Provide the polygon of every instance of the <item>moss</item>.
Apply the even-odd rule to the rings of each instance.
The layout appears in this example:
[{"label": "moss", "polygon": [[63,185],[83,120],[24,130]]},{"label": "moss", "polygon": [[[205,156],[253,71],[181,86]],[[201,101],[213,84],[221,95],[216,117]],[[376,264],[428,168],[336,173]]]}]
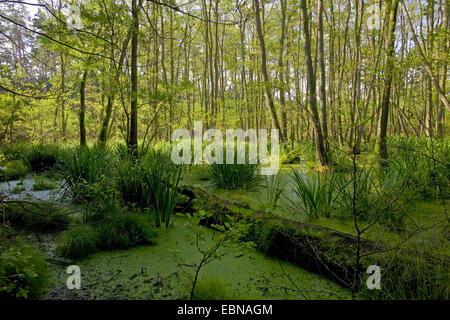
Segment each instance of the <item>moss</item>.
[{"label": "moss", "polygon": [[[250,225],[250,231],[245,240],[255,242],[258,249],[268,255],[291,263],[323,276],[349,288],[354,285],[354,279],[364,279],[368,264],[363,264],[356,275],[356,252],[357,240],[355,236],[320,226],[307,224],[276,217],[268,217],[259,212],[250,209],[253,213],[241,217],[246,219]],[[432,281],[424,280],[441,276],[440,269],[447,270],[450,266],[450,259],[437,255],[427,254],[426,258],[419,255],[419,251],[401,248],[395,251],[398,256],[394,260],[388,253],[376,254],[380,268],[391,268],[398,271],[384,274],[385,280],[389,285],[389,294],[379,296],[384,298],[405,296],[404,291],[409,292],[405,295],[409,298],[419,298],[423,296],[417,289],[435,298],[443,298],[449,293],[445,290],[448,281],[438,284]],[[236,204],[219,199],[202,191],[196,191],[195,209],[213,212],[213,223],[219,224],[225,222],[229,214],[240,215],[242,211],[249,210],[246,206],[236,209]],[[360,242],[361,252],[365,253],[383,251],[383,244],[362,238]],[[416,274],[422,272],[421,282],[405,282],[404,286],[396,285],[396,279],[401,277],[405,274]],[[421,270],[410,268],[412,260],[425,269]],[[366,294],[361,286],[359,289],[362,294]],[[439,270],[435,269],[436,264],[441,266]],[[364,261],[370,261],[367,257]]]}]

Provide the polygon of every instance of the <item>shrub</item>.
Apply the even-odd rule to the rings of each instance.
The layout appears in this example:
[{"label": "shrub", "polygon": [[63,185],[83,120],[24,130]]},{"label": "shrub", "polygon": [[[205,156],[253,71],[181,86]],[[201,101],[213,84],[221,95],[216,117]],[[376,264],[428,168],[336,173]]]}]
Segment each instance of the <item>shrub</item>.
[{"label": "shrub", "polygon": [[80,226],[76,226],[68,230],[63,232],[58,236],[57,240],[56,253],[61,256],[65,258],[75,259],[79,259],[87,256],[88,255],[99,251],[98,244],[98,233],[92,226],[88,225],[84,225]]},{"label": "shrub", "polygon": [[131,247],[142,245],[154,244],[156,241],[156,235],[157,235],[151,222],[151,218],[146,214],[128,214],[121,217],[115,217],[108,221],[99,225],[98,229],[99,241],[99,247],[103,250],[125,249]]},{"label": "shrub", "polygon": [[40,201],[34,202],[6,202],[5,211],[5,218],[8,223],[15,228],[29,231],[50,232],[65,229],[69,224],[71,219],[68,212],[50,202]]},{"label": "shrub", "polygon": [[27,144],[21,143],[10,143],[3,146],[2,145],[3,154],[6,160],[10,161],[13,160],[22,160],[24,155],[25,154],[28,147]]},{"label": "shrub", "polygon": [[6,169],[0,169],[0,181],[16,180],[19,179],[24,178],[28,172],[28,170],[21,160],[11,160],[6,163],[5,168]]},{"label": "shrub", "polygon": [[309,141],[304,141],[288,151],[284,151],[282,148],[281,163],[288,164],[299,163],[303,161],[309,161],[316,162],[315,148],[313,142]]},{"label": "shrub", "polygon": [[48,272],[45,260],[40,252],[28,245],[17,242],[2,250],[0,260],[0,299],[33,299],[38,298],[40,294],[47,284],[48,278]]}]

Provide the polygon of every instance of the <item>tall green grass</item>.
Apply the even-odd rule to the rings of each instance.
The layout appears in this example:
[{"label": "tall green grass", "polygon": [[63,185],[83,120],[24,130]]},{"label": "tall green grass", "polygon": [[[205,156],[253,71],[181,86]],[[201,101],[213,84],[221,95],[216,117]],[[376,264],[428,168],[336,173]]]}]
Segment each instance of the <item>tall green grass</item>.
[{"label": "tall green grass", "polygon": [[87,256],[98,251],[99,251],[99,242],[98,231],[94,229],[91,225],[79,225],[72,228],[59,234],[56,241],[57,241],[56,252],[59,255],[65,258],[74,259],[79,259]]},{"label": "tall green grass", "polygon": [[294,209],[298,212],[305,213],[309,221],[319,218],[321,216],[330,217],[333,207],[333,202],[336,198],[336,188],[337,175],[334,173],[330,173],[323,181],[319,175],[309,176],[298,170],[292,170],[291,179],[295,196],[293,199],[290,199]]},{"label": "tall green grass", "polygon": [[215,163],[208,166],[209,170],[210,176],[213,182],[217,187],[225,189],[237,189],[245,187],[249,185],[254,181],[257,176],[257,165],[251,164],[217,164]]},{"label": "tall green grass", "polygon": [[169,227],[171,214],[172,214],[179,195],[178,188],[182,171],[182,167],[174,164],[170,157],[170,153],[164,150],[156,150],[150,149],[140,153],[139,159],[126,158],[118,164],[116,184],[119,194],[124,202],[138,207],[142,210],[149,209],[154,213],[156,221],[156,225],[159,226],[164,222]]},{"label": "tall green grass", "polygon": [[264,194],[264,198],[263,202],[267,209],[274,209],[278,207],[279,202],[283,196],[286,186],[286,182],[282,182],[281,175],[281,170],[276,175],[265,176],[264,183],[265,181],[263,196]]},{"label": "tall green grass", "polygon": [[110,150],[106,147],[97,145],[92,147],[79,147],[73,150],[66,155],[58,167],[60,173],[64,181],[63,187],[66,195],[70,196],[74,202],[92,201],[96,200],[100,197],[108,196],[108,192],[112,192],[111,187],[111,181],[113,166],[113,159]]},{"label": "tall green grass", "polygon": [[412,137],[389,137],[388,142],[388,149],[390,157],[389,163],[390,167],[394,167],[409,176],[408,183],[408,190],[415,195],[418,200],[433,200],[442,198],[446,199],[450,199],[450,139],[432,139]]},{"label": "tall green grass", "polygon": [[66,150],[58,145],[42,144],[35,144],[37,145],[32,145],[27,148],[23,156],[23,160],[29,167],[33,172],[37,173],[41,173],[45,171],[53,170],[57,164],[61,163],[66,154]]}]

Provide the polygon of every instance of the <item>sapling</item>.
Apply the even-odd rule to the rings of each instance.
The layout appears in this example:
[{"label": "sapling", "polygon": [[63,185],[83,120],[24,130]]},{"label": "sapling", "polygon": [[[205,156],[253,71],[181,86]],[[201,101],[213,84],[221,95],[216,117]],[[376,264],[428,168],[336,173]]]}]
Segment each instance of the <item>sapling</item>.
[{"label": "sapling", "polygon": [[[244,219],[240,219],[236,216],[226,215],[226,221],[222,224],[212,224],[209,226],[220,232],[212,234],[212,244],[208,244],[207,237],[209,234],[204,226],[201,225],[201,222],[212,218],[212,212],[199,211],[188,216],[188,232],[185,239],[188,242],[200,253],[201,257],[200,262],[196,264],[187,264],[184,258],[181,254],[180,250],[176,250],[172,251],[177,261],[177,265],[194,268],[194,275],[192,278],[189,274],[190,285],[188,289],[190,292],[190,300],[194,299],[195,289],[201,270],[207,265],[217,260],[221,260],[225,256],[227,252],[231,252],[233,248],[245,249],[253,247],[253,243],[240,241],[248,232],[248,226],[244,221]],[[245,212],[238,216],[241,217]]]}]

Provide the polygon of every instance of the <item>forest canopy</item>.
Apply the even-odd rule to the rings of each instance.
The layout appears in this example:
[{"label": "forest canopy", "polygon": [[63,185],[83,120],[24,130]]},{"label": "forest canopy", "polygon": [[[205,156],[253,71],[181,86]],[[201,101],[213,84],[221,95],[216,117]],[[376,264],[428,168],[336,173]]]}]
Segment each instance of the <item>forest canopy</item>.
[{"label": "forest canopy", "polygon": [[376,139],[383,157],[386,135],[444,137],[446,126],[445,116],[449,109],[447,97],[448,27],[448,4],[445,0],[429,1],[321,1],[263,1],[259,0],[191,1],[116,0],[80,1],[1,1],[0,28],[0,123],[0,143],[23,141],[58,142],[123,140],[129,145],[169,139],[172,131],[178,128],[192,128],[194,121],[203,120],[205,128],[279,128],[282,140],[294,142],[315,139],[319,160],[326,163],[328,145],[353,146]]}]

